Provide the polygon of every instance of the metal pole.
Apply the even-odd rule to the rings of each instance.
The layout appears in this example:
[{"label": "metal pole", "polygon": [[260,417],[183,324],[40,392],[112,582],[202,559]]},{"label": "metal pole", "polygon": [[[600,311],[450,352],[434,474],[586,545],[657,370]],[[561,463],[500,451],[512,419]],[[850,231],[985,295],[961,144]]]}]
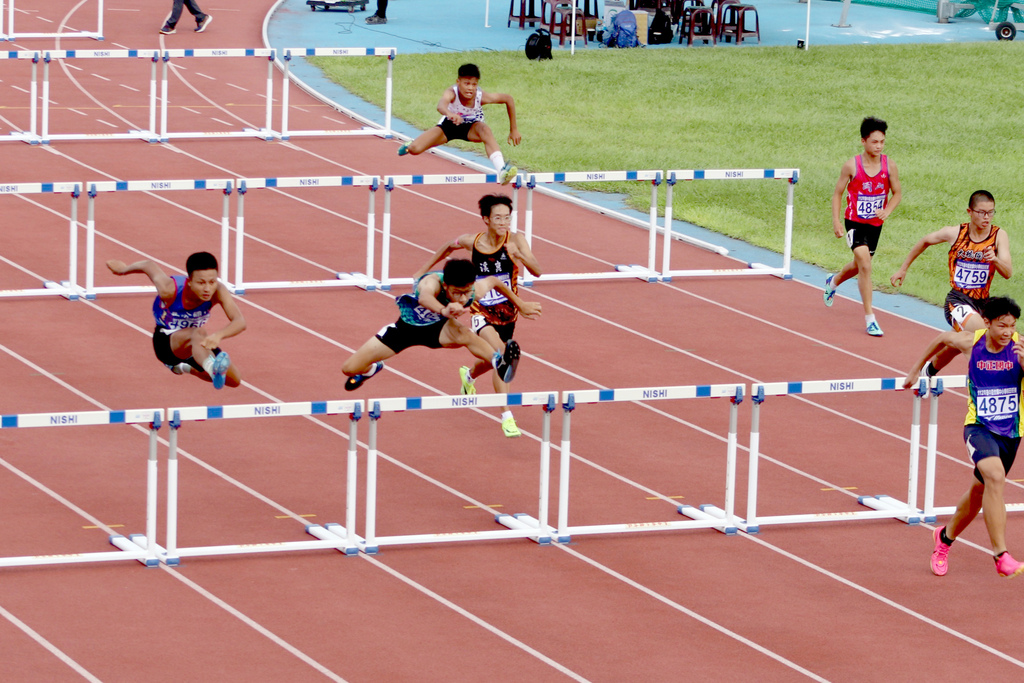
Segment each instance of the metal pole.
[{"label": "metal pole", "polygon": [[671,277],[669,274],[671,269],[670,262],[671,238],[673,215],[673,192],[676,181],[675,172],[672,172],[667,179],[665,219],[664,223],[663,246],[661,278],[664,281],[671,281]]}]

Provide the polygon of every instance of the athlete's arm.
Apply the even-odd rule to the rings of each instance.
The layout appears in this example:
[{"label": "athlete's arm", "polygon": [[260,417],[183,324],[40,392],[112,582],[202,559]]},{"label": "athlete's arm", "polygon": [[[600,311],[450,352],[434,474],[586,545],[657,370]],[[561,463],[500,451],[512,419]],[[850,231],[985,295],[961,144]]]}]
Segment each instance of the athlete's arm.
[{"label": "athlete's arm", "polygon": [[959,228],[956,226],[946,226],[937,231],[927,234],[914,245],[900,268],[891,276],[890,281],[893,286],[902,286],[905,277],[911,265],[927,248],[943,242],[953,242],[959,233]]},{"label": "athlete's arm", "polygon": [[491,93],[485,92],[481,98],[481,105],[496,103],[506,105],[507,112],[509,121],[510,131],[508,138],[508,142],[514,146],[520,145],[521,139],[521,135],[518,130],[517,123],[514,99],[511,95],[502,93]]},{"label": "athlete's arm", "polygon": [[514,260],[522,264],[533,276],[537,277],[541,275],[541,269],[539,263],[533,253],[524,235],[518,233],[510,233],[506,249],[510,257]]},{"label": "athlete's arm", "polygon": [[212,300],[221,306],[229,322],[224,328],[205,337],[202,342],[203,347],[210,350],[217,347],[222,340],[239,334],[246,329],[247,323],[231,292],[222,284],[218,283],[217,290]]},{"label": "athlete's arm", "polygon": [[843,221],[843,211],[844,195],[849,184],[855,175],[856,163],[853,157],[842,166],[832,199],[833,228],[836,238],[842,238],[845,234],[845,229]]},{"label": "athlete's arm", "polygon": [[[462,235],[453,241],[446,243],[435,252],[430,261],[413,274],[414,281],[421,277],[431,270],[436,264],[446,258],[459,249],[472,249],[472,235]],[[465,238],[469,238],[468,246],[466,246]]]},{"label": "athlete's arm", "polygon": [[169,303],[173,301],[176,294],[176,287],[174,282],[157,264],[150,260],[143,260],[127,265],[121,260],[108,260],[106,264],[109,270],[119,276],[138,273],[144,273],[149,277],[162,301]]},{"label": "athlete's arm", "polygon": [[449,105],[454,101],[456,94],[452,88],[448,88],[442,95],[438,103],[437,110],[441,115],[451,120],[454,124],[458,125],[462,123],[462,119],[460,115],[452,113],[449,109]]},{"label": "athlete's arm", "polygon": [[898,175],[898,171],[895,163],[890,160],[888,163],[889,175],[889,180],[891,195],[883,208],[878,212],[877,216],[880,220],[884,221],[900,203],[902,196],[902,190]]},{"label": "athlete's arm", "polygon": [[927,362],[945,348],[953,348],[969,356],[974,340],[974,331],[968,331],[958,332],[948,331],[940,334],[930,342],[924,353],[910,370],[903,383],[903,388],[907,389],[913,386],[918,382],[921,371]]},{"label": "athlete's arm", "polygon": [[510,287],[509,287],[498,278],[494,276],[490,277],[478,279],[475,284],[477,297],[481,298],[493,289],[496,289],[514,305],[525,318],[534,319],[540,316],[542,309],[540,302],[532,302],[524,301],[514,293]]},{"label": "athlete's arm", "polygon": [[1000,230],[996,236],[996,243],[994,248],[985,249],[986,258],[991,252],[991,257],[989,260],[993,261],[996,271],[1007,280],[1012,276],[1012,266],[1008,235],[1004,230]]},{"label": "athlete's arm", "polygon": [[460,304],[456,302],[452,302],[446,305],[442,305],[437,297],[441,290],[441,282],[437,275],[428,275],[419,281],[419,294],[418,303],[425,308],[444,317],[452,319],[456,318],[461,315],[466,309]]}]

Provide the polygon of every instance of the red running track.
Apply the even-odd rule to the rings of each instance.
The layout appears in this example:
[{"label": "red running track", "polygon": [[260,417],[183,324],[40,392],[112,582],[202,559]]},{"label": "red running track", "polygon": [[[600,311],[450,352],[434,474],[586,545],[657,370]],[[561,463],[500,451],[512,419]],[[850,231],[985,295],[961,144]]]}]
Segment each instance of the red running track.
[{"label": "red running track", "polygon": [[[930,530],[893,521],[778,526],[728,537],[711,530],[577,537],[567,546],[541,547],[527,540],[384,548],[379,555],[347,557],[332,551],[188,559],[180,568],[144,569],[135,562],[0,570],[0,670],[5,681],[264,680],[424,681],[829,680],[1019,679],[1024,649],[1010,628],[1019,584],[998,579],[989,561],[984,526],[975,524],[953,551],[951,573],[941,581],[929,573]],[[541,283],[524,294],[544,302],[544,317],[518,326],[525,357],[514,385],[518,392],[900,375],[935,331],[882,312],[883,339],[863,335],[858,304],[842,298],[825,310],[817,289],[768,277],[647,283]],[[149,295],[106,296],[92,302],[4,299],[0,338],[0,414],[342,398],[340,364],[351,351],[396,316],[390,293],[346,290],[252,292],[240,299],[250,329],[226,344],[244,374],[244,387],[218,394],[201,382],[168,374],[151,358]],[[281,418],[189,424],[181,430],[181,545],[303,540],[305,523],[343,521],[345,420]],[[493,513],[535,510],[540,410],[519,410],[523,439],[502,439],[493,411],[391,414],[380,421],[380,534],[493,530]],[[142,532],[146,436],[129,426],[0,431],[0,556],[107,551],[107,534]],[[581,406],[573,414],[573,524],[674,521],[678,504],[722,503],[727,402],[697,401]],[[905,491],[910,396],[893,394],[771,399],[762,410],[761,514],[857,510],[856,495]],[[220,139],[151,146],[140,142],[59,143],[46,148],[5,142],[0,182],[450,172],[453,166],[437,157],[398,159],[393,140],[353,138],[273,143]],[[318,279],[362,267],[366,195],[314,190],[249,195],[246,231],[258,238],[247,263],[248,275],[268,279]],[[97,203],[98,259],[152,257],[176,273],[188,252],[219,247],[219,196],[216,192],[106,195]],[[645,248],[645,232],[546,197],[537,197],[536,252],[545,270],[606,269]],[[32,287],[64,263],[67,197],[5,197],[0,269],[2,288]],[[396,190],[394,275],[408,275],[444,240],[480,227],[474,209],[479,186]],[[405,352],[358,394],[361,398],[452,393],[465,351]],[[87,71],[53,69],[61,107],[96,107],[93,119],[121,115],[130,92]],[[266,3],[221,0],[204,46],[256,47]],[[969,477],[957,426],[961,398],[943,404],[937,503],[952,504]],[[228,87],[213,69],[179,74],[198,116],[237,117],[258,126],[262,109],[217,109]],[[159,11],[108,3],[107,44],[151,48]],[[672,267],[732,267],[727,259],[679,247]],[[266,67],[256,62],[231,71],[232,82],[257,92]],[[748,401],[740,407],[741,483],[750,413]],[[4,103],[26,79],[2,73],[0,85]],[[297,115],[321,116],[325,107],[296,96]],[[1011,549],[1024,542],[1020,523],[1011,516],[1008,538]],[[176,35],[166,46],[200,46],[199,37]],[[55,126],[80,115],[60,108]],[[98,284],[124,284],[100,273]],[[1009,499],[1024,499],[1016,482]]]}]

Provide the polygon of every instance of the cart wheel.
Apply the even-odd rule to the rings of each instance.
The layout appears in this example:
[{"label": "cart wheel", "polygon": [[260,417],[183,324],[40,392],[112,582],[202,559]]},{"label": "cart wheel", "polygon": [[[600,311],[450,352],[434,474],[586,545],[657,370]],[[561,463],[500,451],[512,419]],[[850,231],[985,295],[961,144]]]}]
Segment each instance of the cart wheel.
[{"label": "cart wheel", "polygon": [[1014,40],[1017,31],[1015,25],[1010,22],[1002,22],[996,26],[995,32],[998,40],[1006,40],[1010,41]]}]

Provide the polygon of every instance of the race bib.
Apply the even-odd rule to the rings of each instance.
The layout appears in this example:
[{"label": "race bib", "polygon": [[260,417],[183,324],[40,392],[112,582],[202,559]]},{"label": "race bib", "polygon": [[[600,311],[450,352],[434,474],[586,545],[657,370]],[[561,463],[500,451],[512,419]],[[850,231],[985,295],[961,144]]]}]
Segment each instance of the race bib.
[{"label": "race bib", "polygon": [[884,206],[887,194],[877,195],[857,194],[856,208],[857,216],[861,219],[874,219],[878,213]]},{"label": "race bib", "polygon": [[964,261],[958,260],[955,265],[953,281],[956,287],[963,290],[983,288],[988,283],[989,277],[989,265],[986,263],[971,261]]},{"label": "race bib", "polygon": [[[492,289],[479,300],[480,306],[492,306],[506,302],[508,299],[496,289]],[[505,273],[500,273],[496,275],[500,281],[511,289],[511,279],[509,274]]]},{"label": "race bib", "polygon": [[980,390],[976,400],[977,413],[978,417],[989,420],[996,420],[1005,419],[1015,415],[1019,409],[1019,394],[1017,389],[1013,387]]}]

